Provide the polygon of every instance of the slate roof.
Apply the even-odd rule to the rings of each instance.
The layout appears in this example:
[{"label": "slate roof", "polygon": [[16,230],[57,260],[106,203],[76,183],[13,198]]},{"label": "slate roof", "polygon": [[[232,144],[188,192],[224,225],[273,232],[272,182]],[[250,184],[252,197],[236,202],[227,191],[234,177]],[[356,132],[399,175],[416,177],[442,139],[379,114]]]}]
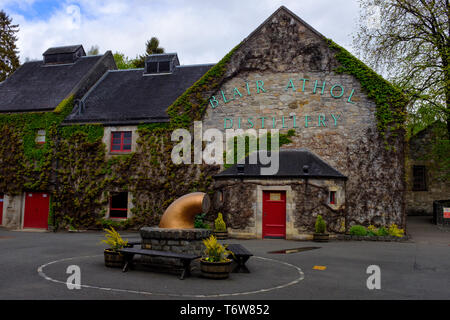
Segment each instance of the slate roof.
[{"label": "slate roof", "polygon": [[53,47],[46,50],[43,54],[43,55],[60,54],[69,53],[73,53],[77,51],[83,45],[79,44],[81,45],[73,45],[67,46]]},{"label": "slate roof", "polygon": [[86,123],[93,122],[111,125],[146,123],[153,122],[165,122],[169,120],[166,110],[173,102],[208,71],[214,65],[206,65],[176,66],[173,73],[155,74],[144,74],[144,69],[114,70],[108,71],[82,99],[84,106],[75,108],[74,112],[65,119],[64,124],[77,123]]},{"label": "slate roof", "polygon": [[[215,179],[226,178],[308,178],[331,179],[346,179],[348,178],[313,153],[306,149],[280,149],[279,154],[279,170],[277,174],[273,175],[261,175],[261,169],[262,165],[258,160],[258,164],[249,164],[249,157],[246,157],[242,172],[238,172],[238,165],[236,164],[214,176]],[[303,169],[307,166],[307,172]]]},{"label": "slate roof", "polygon": [[71,64],[60,64],[44,65],[43,61],[34,61],[25,63],[3,82],[0,85],[0,112],[15,112],[38,111],[45,111],[52,110],[64,99],[104,55],[97,56],[85,56],[81,57],[75,62]]}]

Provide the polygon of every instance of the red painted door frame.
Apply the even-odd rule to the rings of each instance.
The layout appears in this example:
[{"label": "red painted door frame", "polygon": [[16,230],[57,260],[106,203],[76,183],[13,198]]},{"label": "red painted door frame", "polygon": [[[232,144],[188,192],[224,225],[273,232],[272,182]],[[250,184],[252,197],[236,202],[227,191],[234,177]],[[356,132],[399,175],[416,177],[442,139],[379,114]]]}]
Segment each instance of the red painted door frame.
[{"label": "red painted door frame", "polygon": [[286,191],[263,191],[263,203],[262,234],[263,238],[286,238]]},{"label": "red painted door frame", "polygon": [[49,198],[49,194],[45,192],[25,192],[25,200],[24,217],[23,228],[39,228],[48,229]]}]

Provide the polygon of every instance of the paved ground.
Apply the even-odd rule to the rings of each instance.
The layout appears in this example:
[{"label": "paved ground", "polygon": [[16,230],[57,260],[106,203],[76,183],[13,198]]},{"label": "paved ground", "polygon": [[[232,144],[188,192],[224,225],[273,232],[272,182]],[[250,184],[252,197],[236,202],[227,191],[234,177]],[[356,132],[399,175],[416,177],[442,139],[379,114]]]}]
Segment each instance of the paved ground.
[{"label": "paved ground", "polygon": [[[46,233],[9,231],[0,228],[0,299],[218,299],[280,299],[284,300],[297,299],[450,299],[450,233],[429,224],[429,218],[411,216],[408,220],[408,230],[414,239],[405,243],[353,241],[334,241],[322,244],[307,242],[279,240],[230,240],[229,242],[242,244],[255,254],[248,263],[251,274],[232,274],[229,280],[217,281],[200,278],[198,269],[194,269],[193,276],[182,281],[172,274],[157,273],[139,269],[124,273],[118,269],[104,268],[102,252],[104,246],[100,243],[103,233]],[[65,284],[68,276],[65,271],[70,264],[80,266],[82,290],[69,290]],[[381,290],[368,290],[366,286],[367,275],[366,270],[369,265],[378,265],[381,269]],[[300,247],[321,247],[318,249],[289,254],[272,254],[267,252]],[[133,238],[139,237],[137,233],[123,233],[124,237]],[[313,266],[325,266],[326,270],[315,270]]]}]

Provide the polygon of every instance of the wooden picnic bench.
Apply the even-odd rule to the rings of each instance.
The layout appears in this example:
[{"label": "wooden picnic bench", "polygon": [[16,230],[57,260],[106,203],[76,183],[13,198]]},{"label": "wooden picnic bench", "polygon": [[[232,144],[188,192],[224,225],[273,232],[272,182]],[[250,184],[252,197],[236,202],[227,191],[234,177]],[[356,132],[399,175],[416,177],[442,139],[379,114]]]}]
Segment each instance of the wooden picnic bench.
[{"label": "wooden picnic bench", "polygon": [[155,256],[170,258],[175,258],[181,261],[183,266],[183,270],[179,279],[183,280],[185,276],[190,276],[190,265],[192,261],[201,257],[197,255],[192,254],[178,253],[166,251],[161,251],[145,249],[131,248],[122,248],[124,249],[117,250],[124,255],[124,259],[125,263],[122,271],[127,272],[129,268],[133,268],[133,259],[134,255]]},{"label": "wooden picnic bench", "polygon": [[234,253],[234,255],[230,255],[229,258],[231,257],[236,263],[237,265],[233,268],[232,273],[236,273],[241,271],[246,273],[250,273],[249,269],[245,266],[245,264],[250,257],[254,255],[253,254],[240,244],[227,244],[227,249]]}]

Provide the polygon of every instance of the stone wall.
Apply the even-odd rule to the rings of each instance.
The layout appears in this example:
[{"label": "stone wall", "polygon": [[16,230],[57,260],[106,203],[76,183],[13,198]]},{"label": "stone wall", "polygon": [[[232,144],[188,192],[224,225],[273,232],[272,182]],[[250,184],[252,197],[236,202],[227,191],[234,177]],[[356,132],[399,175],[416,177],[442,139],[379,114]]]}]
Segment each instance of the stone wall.
[{"label": "stone wall", "polygon": [[[406,211],[408,215],[433,215],[433,200],[445,200],[450,199],[450,180],[441,178],[441,172],[437,169],[435,164],[430,156],[431,150],[430,148],[435,141],[439,127],[435,125],[424,130],[412,137],[409,142],[409,155],[406,170],[407,181],[406,204]],[[427,191],[413,191],[413,165],[426,166],[426,177]]]},{"label": "stone wall", "polygon": [[[142,241],[141,246],[142,249],[165,251],[177,253],[195,254],[199,256],[203,255],[204,251],[203,239],[207,238],[211,235],[211,230],[201,229],[166,229],[155,227],[145,227],[140,229],[140,233]],[[142,257],[142,262],[149,266],[168,265],[179,267],[183,266],[179,259],[175,259],[160,257]]]},{"label": "stone wall", "polygon": [[[266,117],[265,128],[271,129],[275,117],[275,127],[285,132],[294,127],[294,115],[296,119],[296,135],[292,138],[293,142],[282,148],[305,148],[316,154],[335,168],[348,177],[346,196],[347,200],[345,209],[346,226],[357,224],[369,224],[382,225],[393,223],[404,225],[404,195],[405,189],[404,170],[404,143],[403,132],[389,142],[391,149],[387,150],[385,143],[377,128],[376,109],[375,103],[362,91],[359,81],[351,75],[338,74],[333,71],[338,65],[332,52],[323,38],[287,13],[280,11],[242,43],[231,59],[231,67],[227,72],[228,80],[213,94],[217,101],[209,106],[203,120],[203,129],[214,128],[225,130],[224,118],[233,118],[234,129],[239,126],[239,116],[242,129],[250,128],[249,117],[254,125],[254,129],[262,128],[262,121],[259,117]],[[339,84],[345,90],[341,98],[341,87],[334,87],[333,96],[330,89]],[[246,209],[243,215],[248,215],[250,209]],[[336,222],[333,228],[337,228],[341,222]],[[309,118],[307,126],[305,118],[306,114]],[[325,83],[323,94],[321,87]]]},{"label": "stone wall", "polygon": [[[263,204],[262,195],[263,191],[286,191],[286,238],[303,240],[312,238],[317,215],[322,215],[327,223],[327,232],[341,233],[346,231],[345,202],[345,184],[344,180],[294,179],[217,179],[215,186],[218,192],[222,192],[222,201],[214,201],[215,210],[224,213],[224,219],[227,225],[229,234],[233,237],[244,238],[262,238],[262,224]],[[328,204],[328,191],[336,191],[336,205]]]},{"label": "stone wall", "polygon": [[13,229],[17,229],[21,228],[22,224],[23,200],[23,195],[8,195],[4,194],[3,211],[3,221],[2,226]]}]

